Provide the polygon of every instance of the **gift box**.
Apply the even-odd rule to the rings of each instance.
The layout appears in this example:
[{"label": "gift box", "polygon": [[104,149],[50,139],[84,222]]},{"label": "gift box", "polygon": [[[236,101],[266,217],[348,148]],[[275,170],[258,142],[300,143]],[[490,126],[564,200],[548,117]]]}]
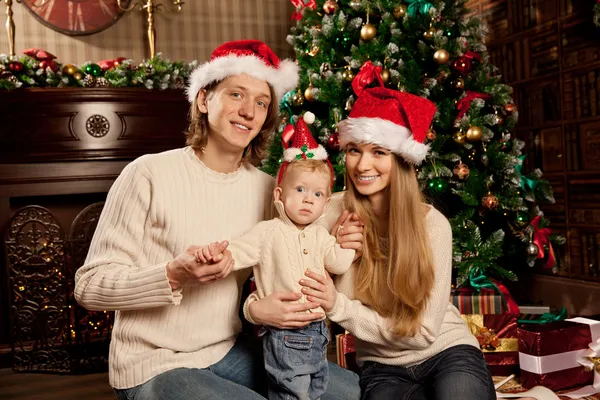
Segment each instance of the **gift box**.
[{"label": "gift box", "polygon": [[490,289],[481,289],[479,293],[470,288],[460,288],[451,295],[451,302],[459,310],[461,314],[502,314],[508,311],[503,300],[502,295],[495,291]]},{"label": "gift box", "polygon": [[563,321],[544,324],[522,325],[517,329],[518,337],[519,359],[521,374],[521,383],[526,388],[541,385],[553,390],[560,390],[592,383],[595,377],[600,380],[600,373],[594,371],[594,366],[598,367],[598,349],[600,345],[600,322],[595,320],[583,318],[575,318]]},{"label": "gift box", "polygon": [[507,313],[505,314],[480,314],[460,315],[467,324],[471,332],[477,339],[484,355],[485,360],[492,375],[501,376],[506,376],[518,372],[519,362],[517,331],[517,320],[518,314],[514,313]]},{"label": "gift box", "polygon": [[336,347],[337,363],[344,368],[355,371],[358,371],[358,367],[356,361],[356,353],[354,343],[354,337],[348,332],[336,335]]}]

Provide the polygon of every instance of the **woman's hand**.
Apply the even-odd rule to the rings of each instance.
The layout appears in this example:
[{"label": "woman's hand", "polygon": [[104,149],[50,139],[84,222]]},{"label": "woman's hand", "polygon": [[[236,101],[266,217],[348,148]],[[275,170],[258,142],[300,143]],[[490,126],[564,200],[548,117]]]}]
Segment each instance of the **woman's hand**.
[{"label": "woman's hand", "polygon": [[198,256],[198,251],[202,250],[202,246],[190,246],[176,257],[173,261],[169,262],[166,267],[167,277],[172,289],[179,289],[186,281],[193,281],[202,284],[207,284],[226,277],[232,270],[234,266],[234,262],[231,252],[226,249],[229,243],[225,240],[216,244],[213,248],[215,254],[211,262],[203,262]]},{"label": "woman's hand", "polygon": [[317,308],[318,304],[314,302],[298,303],[294,302],[301,298],[301,293],[287,292],[275,292],[260,300],[256,300],[249,304],[248,310],[253,320],[258,324],[270,326],[280,329],[296,329],[306,326],[312,322],[324,318],[323,314],[319,312],[315,313],[308,313],[307,310]]},{"label": "woman's hand", "polygon": [[305,294],[308,301],[315,302],[327,312],[331,311],[335,305],[338,293],[329,274],[326,271],[324,276],[308,270],[304,273],[309,279],[301,279],[299,282],[303,287],[301,292]]},{"label": "woman's hand", "polygon": [[358,259],[362,255],[363,237],[363,226],[364,226],[357,213],[351,213],[345,209],[334,225],[331,231],[331,235],[335,236],[341,247],[348,249],[354,249],[356,253],[354,260]]}]

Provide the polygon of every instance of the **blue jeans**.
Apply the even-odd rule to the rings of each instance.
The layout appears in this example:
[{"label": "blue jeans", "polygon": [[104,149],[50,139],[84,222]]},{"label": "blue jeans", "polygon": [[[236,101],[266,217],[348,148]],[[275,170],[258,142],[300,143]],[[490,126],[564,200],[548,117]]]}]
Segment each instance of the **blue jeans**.
[{"label": "blue jeans", "polygon": [[399,400],[496,400],[493,382],[481,351],[471,345],[459,345],[447,349],[420,364],[410,367],[391,366],[373,362],[364,362],[360,374],[361,400],[386,400],[390,399]]},{"label": "blue jeans", "polygon": [[301,329],[291,330],[268,328],[263,338],[263,348],[266,372],[269,378],[268,396],[269,400],[318,400],[325,393],[329,379],[327,356],[327,346],[329,342],[329,331],[324,321],[312,323]]},{"label": "blue jeans", "polygon": [[[165,372],[140,385],[127,389],[115,389],[116,399],[123,400],[201,400],[205,399],[218,400],[264,400],[267,393],[266,384],[267,379],[263,365],[262,348],[260,342],[241,333],[234,346],[222,360],[207,368],[179,368]],[[330,383],[326,393],[322,396],[322,400],[358,400],[360,396],[357,375],[336,365],[330,363]]]}]

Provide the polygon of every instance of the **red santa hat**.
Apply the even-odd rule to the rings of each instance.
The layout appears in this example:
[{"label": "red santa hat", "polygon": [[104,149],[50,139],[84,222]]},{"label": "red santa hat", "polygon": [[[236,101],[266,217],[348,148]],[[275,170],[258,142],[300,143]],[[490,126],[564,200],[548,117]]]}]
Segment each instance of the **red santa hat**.
[{"label": "red santa hat", "polygon": [[284,149],[283,162],[278,174],[277,183],[280,184],[286,168],[290,163],[309,159],[316,160],[322,160],[328,165],[331,175],[331,187],[333,187],[334,179],[334,170],[328,158],[327,152],[323,146],[317,143],[307,125],[313,123],[315,119],[314,113],[306,112],[302,118],[298,119],[295,127],[291,124],[287,125],[282,135],[282,142]]},{"label": "red santa hat", "polygon": [[428,153],[429,146],[423,143],[437,108],[434,103],[424,98],[411,94],[381,87],[363,89],[352,108],[348,118],[338,123],[340,147],[345,147],[349,142],[375,144],[387,149],[403,157],[407,162],[418,165],[423,161]]},{"label": "red santa hat", "polygon": [[234,75],[245,74],[264,81],[270,84],[276,94],[278,101],[287,92],[297,86],[299,78],[297,65],[294,61],[288,60],[280,61],[273,51],[264,42],[257,40],[238,40],[224,43],[214,50],[209,61],[196,68],[190,76],[187,92],[189,102],[193,103],[201,89],[212,83],[217,82]]}]

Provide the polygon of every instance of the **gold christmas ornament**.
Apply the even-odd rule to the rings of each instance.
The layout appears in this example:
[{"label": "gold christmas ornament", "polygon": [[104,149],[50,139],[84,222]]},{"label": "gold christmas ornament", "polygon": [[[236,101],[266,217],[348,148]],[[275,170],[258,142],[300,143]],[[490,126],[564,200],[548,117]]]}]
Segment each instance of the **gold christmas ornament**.
[{"label": "gold christmas ornament", "polygon": [[383,69],[381,73],[381,77],[384,84],[388,82],[390,78],[390,75],[389,70],[385,69]]},{"label": "gold christmas ornament", "polygon": [[311,49],[307,50],[307,54],[313,57],[317,55],[320,49],[317,43],[313,43],[310,48]]},{"label": "gold christmas ornament", "polygon": [[337,2],[334,0],[328,0],[324,3],[323,8],[324,12],[329,15],[335,13],[339,7]]},{"label": "gold christmas ornament", "polygon": [[461,162],[454,168],[453,172],[458,178],[462,180],[466,179],[469,175],[470,171],[469,167],[465,164]]},{"label": "gold christmas ornament", "polygon": [[77,72],[77,68],[73,65],[72,64],[68,64],[63,67],[63,74],[69,75],[73,75]]},{"label": "gold christmas ornament", "polygon": [[304,99],[302,95],[298,92],[296,92],[292,97],[292,101],[295,106],[300,106],[304,103]]},{"label": "gold christmas ornament", "polygon": [[76,72],[72,75],[75,80],[81,80],[82,78],[82,77],[81,73],[77,72]]},{"label": "gold christmas ornament", "polygon": [[499,125],[502,125],[504,121],[503,117],[497,112],[495,114],[496,119],[496,123]]},{"label": "gold christmas ornament", "polygon": [[477,126],[472,126],[467,130],[466,135],[467,140],[472,141],[480,141],[482,138],[483,133],[481,128]]},{"label": "gold christmas ornament", "polygon": [[348,81],[352,81],[354,77],[354,75],[352,71],[348,66],[342,73],[342,76],[343,80]]},{"label": "gold christmas ornament", "polygon": [[305,99],[309,101],[313,101],[315,100],[314,93],[314,88],[311,83],[311,85],[305,89],[304,94]]},{"label": "gold christmas ornament", "polygon": [[498,198],[489,191],[488,191],[487,195],[485,195],[482,199],[482,205],[491,210],[493,210],[497,207],[499,203]]},{"label": "gold christmas ornament", "polygon": [[448,61],[450,56],[448,51],[444,49],[439,49],[434,53],[433,57],[435,62],[439,65],[444,64]]},{"label": "gold christmas ornament", "polygon": [[350,111],[352,108],[354,103],[354,99],[351,97],[346,101],[345,108],[346,111]]},{"label": "gold christmas ornament", "polygon": [[452,88],[458,90],[463,90],[465,86],[465,84],[464,79],[459,77],[459,78],[454,79],[451,83]]},{"label": "gold christmas ornament", "polygon": [[373,24],[369,23],[367,23],[362,26],[360,33],[361,38],[366,41],[370,41],[371,40],[376,36],[377,32],[376,28]]},{"label": "gold christmas ornament", "polygon": [[405,5],[401,4],[394,8],[393,13],[393,15],[395,19],[399,19],[403,18],[406,14],[407,12],[407,8]]},{"label": "gold christmas ornament", "polygon": [[466,138],[465,134],[459,131],[460,132],[456,132],[453,136],[453,140],[457,143],[459,144],[463,144],[466,142]]},{"label": "gold christmas ornament", "polygon": [[434,37],[435,31],[432,25],[430,25],[430,27],[425,31],[423,35],[426,39],[430,39]]}]

